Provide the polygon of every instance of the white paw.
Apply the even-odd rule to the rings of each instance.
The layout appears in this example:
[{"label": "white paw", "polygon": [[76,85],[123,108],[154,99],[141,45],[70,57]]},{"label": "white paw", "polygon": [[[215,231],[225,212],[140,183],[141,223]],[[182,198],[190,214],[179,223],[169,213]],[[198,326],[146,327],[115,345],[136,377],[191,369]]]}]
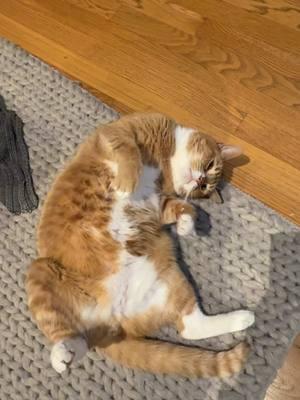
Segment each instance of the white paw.
[{"label": "white paw", "polygon": [[240,331],[245,329],[252,325],[255,321],[255,316],[253,312],[246,310],[239,310],[231,313],[230,327],[231,327],[230,331],[233,332]]},{"label": "white paw", "polygon": [[177,222],[177,231],[178,235],[182,236],[186,236],[187,235],[192,234],[195,232],[194,225],[194,221],[190,214],[181,214]]},{"label": "white paw", "polygon": [[67,366],[71,364],[71,362],[76,361],[82,358],[86,353],[88,349],[87,344],[84,338],[80,337],[76,337],[68,339],[56,343],[52,348],[50,358],[52,366],[59,374],[66,370]]},{"label": "white paw", "polygon": [[188,192],[188,194],[198,186],[197,182],[194,180],[191,181],[183,185],[183,189],[184,189],[187,194]]},{"label": "white paw", "polygon": [[116,194],[118,199],[127,199],[130,195],[130,193],[129,192],[119,191],[121,190],[116,190]]}]

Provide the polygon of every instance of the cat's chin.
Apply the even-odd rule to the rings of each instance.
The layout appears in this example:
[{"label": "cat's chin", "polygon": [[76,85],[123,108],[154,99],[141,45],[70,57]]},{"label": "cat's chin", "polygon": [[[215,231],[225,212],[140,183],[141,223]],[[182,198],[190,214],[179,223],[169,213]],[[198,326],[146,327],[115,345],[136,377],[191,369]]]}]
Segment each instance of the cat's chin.
[{"label": "cat's chin", "polygon": [[207,191],[207,187],[202,187],[197,184],[195,185],[194,186],[193,181],[190,182],[185,184],[180,188],[180,189],[177,194],[181,197],[186,199],[194,199],[209,198],[211,194],[212,191],[208,190]]},{"label": "cat's chin", "polygon": [[197,182],[195,181],[197,180],[190,180],[190,181],[184,184],[183,185],[183,189],[186,194],[190,193],[191,192],[197,188],[198,186]]}]

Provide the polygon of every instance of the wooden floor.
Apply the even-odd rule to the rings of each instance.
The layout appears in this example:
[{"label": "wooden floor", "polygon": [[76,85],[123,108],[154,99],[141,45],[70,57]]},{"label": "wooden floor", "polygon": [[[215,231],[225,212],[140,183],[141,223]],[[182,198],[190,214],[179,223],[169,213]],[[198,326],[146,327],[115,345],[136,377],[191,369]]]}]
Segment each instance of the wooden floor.
[{"label": "wooden floor", "polygon": [[[212,135],[219,141],[238,144],[244,149],[245,157],[227,166],[226,175],[242,190],[254,196],[300,225],[300,0],[63,0],[2,0],[0,4],[0,35],[7,37],[71,77],[81,82],[95,94],[120,111],[157,110],[168,114],[185,124],[195,126]],[[295,346],[288,358],[288,362],[269,391],[268,400],[300,400],[300,349]]]},{"label": "wooden floor", "polygon": [[239,144],[245,150],[245,157],[228,166],[227,174],[237,186],[280,212],[295,222],[300,224],[300,0],[83,0],[2,0],[0,4],[0,35],[4,35],[73,78],[80,81],[112,106],[123,112],[154,109],[169,114],[185,124],[194,125],[221,141]]},{"label": "wooden floor", "polygon": [[295,341],[287,356],[284,364],[278,373],[276,378],[273,383],[269,388],[265,400],[300,400],[300,334]]}]

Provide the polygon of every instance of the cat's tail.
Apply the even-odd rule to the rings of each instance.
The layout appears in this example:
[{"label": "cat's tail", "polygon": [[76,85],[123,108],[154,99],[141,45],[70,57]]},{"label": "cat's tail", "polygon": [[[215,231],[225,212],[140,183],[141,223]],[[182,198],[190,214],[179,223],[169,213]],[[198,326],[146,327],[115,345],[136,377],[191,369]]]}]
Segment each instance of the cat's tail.
[{"label": "cat's tail", "polygon": [[249,353],[250,347],[246,342],[240,343],[230,350],[217,352],[182,345],[178,345],[158,340],[153,340],[141,338],[127,338],[120,342],[112,344],[105,348],[99,348],[99,351],[103,351],[113,359],[128,367],[135,368],[154,373],[176,374],[188,377],[224,377],[232,375],[240,371]]}]

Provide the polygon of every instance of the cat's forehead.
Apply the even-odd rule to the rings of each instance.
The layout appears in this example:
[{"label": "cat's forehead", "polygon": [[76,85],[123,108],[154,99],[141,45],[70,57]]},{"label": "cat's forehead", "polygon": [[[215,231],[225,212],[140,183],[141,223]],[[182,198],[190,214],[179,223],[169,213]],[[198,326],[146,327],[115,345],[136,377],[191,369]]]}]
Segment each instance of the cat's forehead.
[{"label": "cat's forehead", "polygon": [[220,155],[220,151],[217,144],[214,139],[209,136],[198,131],[193,131],[189,138],[187,145],[187,149],[192,155],[194,157],[200,158],[204,160],[208,160]]}]

